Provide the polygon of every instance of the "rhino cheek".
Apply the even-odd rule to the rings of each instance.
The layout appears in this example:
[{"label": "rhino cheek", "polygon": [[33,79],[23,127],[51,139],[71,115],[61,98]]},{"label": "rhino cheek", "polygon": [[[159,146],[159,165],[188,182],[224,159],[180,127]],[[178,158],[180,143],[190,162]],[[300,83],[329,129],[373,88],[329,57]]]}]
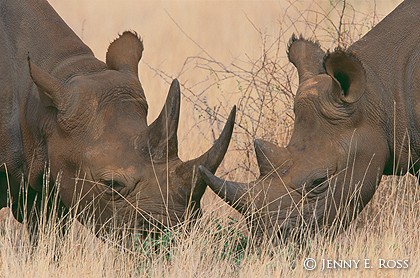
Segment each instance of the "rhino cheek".
[{"label": "rhino cheek", "polygon": [[269,226],[274,225],[280,229],[285,229],[289,231],[293,229],[297,228],[303,224],[306,226],[319,221],[324,213],[326,197],[328,188],[328,181],[323,182],[319,185],[312,187],[313,182],[311,177],[317,177],[323,175],[317,174],[321,170],[312,169],[309,167],[303,167],[304,161],[299,161],[296,165],[288,170],[276,183],[266,195],[271,196],[270,213],[270,220]]},{"label": "rhino cheek", "polygon": [[367,171],[367,166],[360,162],[360,166],[356,165],[352,170],[341,170],[340,173],[329,179],[327,189],[316,196],[312,196],[305,208],[304,215],[307,222],[314,223],[320,227],[334,233],[348,226],[351,222],[363,208],[373,195],[378,181],[378,175],[376,170]]},{"label": "rhino cheek", "polygon": [[92,205],[103,193],[98,191],[99,188],[92,182],[93,178],[89,175],[90,171],[82,167],[78,164],[68,161],[66,162],[63,157],[61,159],[62,163],[57,163],[51,162],[51,172],[52,178],[54,178],[57,185],[60,198],[67,208],[73,208],[84,209],[87,207]]},{"label": "rhino cheek", "polygon": [[81,209],[85,208],[87,203],[91,203],[91,201],[88,201],[89,197],[88,191],[86,187],[87,187],[81,179],[76,181],[71,177],[75,176],[66,173],[62,173],[62,178],[59,179],[59,194],[62,201],[67,208],[75,208],[77,207]]}]

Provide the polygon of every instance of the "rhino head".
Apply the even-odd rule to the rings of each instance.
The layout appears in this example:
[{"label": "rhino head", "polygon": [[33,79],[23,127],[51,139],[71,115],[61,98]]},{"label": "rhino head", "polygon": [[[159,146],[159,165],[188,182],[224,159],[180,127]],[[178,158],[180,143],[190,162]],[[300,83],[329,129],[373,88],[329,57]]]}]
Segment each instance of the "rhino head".
[{"label": "rhino head", "polygon": [[147,230],[154,225],[173,226],[178,224],[189,216],[197,217],[200,210],[200,202],[206,186],[197,173],[197,165],[204,165],[214,173],[222,160],[227,149],[231,137],[235,115],[235,107],[231,112],[221,136],[209,150],[198,158],[188,161],[181,161],[178,155],[177,131],[180,111],[180,86],[177,80],[172,81],[166,101],[159,116],[152,124],[148,125],[146,120],[148,107],[142,87],[138,77],[138,63],[142,57],[143,47],[142,41],[133,33],[125,32],[109,46],[103,70],[85,74],[75,74],[65,81],[61,80],[30,61],[31,76],[38,88],[42,104],[45,108],[44,130],[52,175],[60,177],[59,196],[67,208],[76,206],[83,216],[85,212],[92,212],[98,229],[109,224],[113,226]]},{"label": "rhino head", "polygon": [[298,238],[318,230],[335,233],[345,227],[372,197],[389,156],[387,141],[381,124],[376,121],[374,100],[371,99],[371,89],[367,84],[367,76],[363,65],[356,57],[339,49],[331,53],[324,53],[318,44],[293,36],[289,45],[288,53],[289,59],[298,69],[299,85],[294,101],[295,120],[293,133],[287,146],[283,148],[262,140],[255,140],[255,149],[261,177],[248,184],[221,180],[200,165],[199,171],[214,192],[250,219],[256,232],[265,234],[277,240],[282,240],[292,235]]}]

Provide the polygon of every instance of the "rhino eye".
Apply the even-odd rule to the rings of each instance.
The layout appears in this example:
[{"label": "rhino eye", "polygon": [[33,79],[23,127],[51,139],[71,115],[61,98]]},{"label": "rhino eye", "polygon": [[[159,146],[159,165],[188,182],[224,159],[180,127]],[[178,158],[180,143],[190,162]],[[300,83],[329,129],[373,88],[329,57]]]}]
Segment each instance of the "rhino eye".
[{"label": "rhino eye", "polygon": [[100,183],[107,187],[112,188],[112,189],[118,191],[125,187],[124,186],[123,184],[115,180],[101,180]]},{"label": "rhino eye", "polygon": [[310,184],[308,185],[306,190],[310,192],[311,193],[317,194],[322,192],[325,188],[326,183],[327,179],[327,177],[322,177],[324,178],[319,178],[315,180]]},{"label": "rhino eye", "polygon": [[320,178],[315,180],[314,181],[312,185],[313,188],[317,187],[324,183],[327,179],[326,177],[322,177],[324,178]]}]

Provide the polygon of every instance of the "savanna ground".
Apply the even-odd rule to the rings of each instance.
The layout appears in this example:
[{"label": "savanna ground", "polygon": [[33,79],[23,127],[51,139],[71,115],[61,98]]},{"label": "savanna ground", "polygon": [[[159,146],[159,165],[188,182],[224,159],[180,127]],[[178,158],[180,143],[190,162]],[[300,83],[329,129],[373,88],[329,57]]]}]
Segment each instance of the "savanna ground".
[{"label": "savanna ground", "polygon": [[[104,58],[107,46],[118,33],[127,29],[136,30],[144,38],[145,50],[140,67],[140,76],[150,108],[148,122],[157,116],[163,104],[172,78],[179,78],[183,88],[180,129],[180,157],[184,159],[194,158],[209,146],[219,134],[230,109],[234,104],[238,105],[237,122],[230,148],[218,172],[219,176],[240,181],[252,181],[258,174],[252,145],[255,138],[263,138],[281,145],[286,144],[293,127],[293,95],[297,87],[297,75],[295,69],[287,62],[286,45],[292,33],[302,33],[305,37],[319,40],[324,49],[331,49],[338,45],[345,46],[358,39],[398,5],[401,0],[373,1],[297,1],[293,0],[267,1],[118,1],[118,6],[112,1],[66,1],[50,0],[50,2],[79,36],[91,47],[100,59]],[[373,199],[346,232],[332,240],[319,236],[308,240],[303,248],[292,243],[275,248],[268,240],[257,246],[248,234],[244,220],[211,192],[207,191],[202,202],[204,210],[203,218],[187,232],[186,225],[175,231],[167,231],[161,239],[137,243],[132,250],[117,247],[112,241],[104,242],[96,238],[86,229],[75,222],[70,228],[66,237],[60,237],[54,223],[42,226],[38,246],[31,247],[24,229],[10,217],[7,210],[2,211],[3,216],[0,222],[0,277],[131,277],[136,276],[159,277],[321,277],[325,276],[390,277],[420,277],[420,189],[414,176],[406,175],[402,177],[385,177]],[[321,271],[322,259],[361,260],[357,269],[336,269]],[[314,271],[304,269],[304,260],[312,257],[318,264]],[[388,269],[383,266],[398,267],[396,260],[406,260],[409,267],[402,269]],[[364,259],[369,260],[371,268],[364,268]]]}]

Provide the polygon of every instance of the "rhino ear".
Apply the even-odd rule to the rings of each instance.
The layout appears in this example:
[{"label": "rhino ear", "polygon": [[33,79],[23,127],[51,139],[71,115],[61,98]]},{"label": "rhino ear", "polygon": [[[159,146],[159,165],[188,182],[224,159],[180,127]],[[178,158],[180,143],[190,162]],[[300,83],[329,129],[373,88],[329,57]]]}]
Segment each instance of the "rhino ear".
[{"label": "rhino ear", "polygon": [[155,161],[160,161],[166,159],[166,157],[170,158],[177,157],[178,153],[178,148],[177,133],[180,110],[180,86],[178,81],[176,79],[172,81],[166,101],[166,102],[159,116],[149,127],[149,146],[152,157]]},{"label": "rhino ear", "polygon": [[65,84],[41,68],[31,61],[28,56],[28,60],[30,75],[35,84],[37,85],[40,96],[41,101],[47,106],[52,106],[56,108],[61,111],[65,110],[65,108],[68,103],[68,97],[71,95],[66,93],[65,94],[66,88]]},{"label": "rhino ear", "polygon": [[365,91],[366,87],[366,74],[362,64],[356,57],[351,54],[347,53],[342,50],[337,50],[334,52],[329,54],[325,57],[324,64],[327,74],[334,78],[340,85],[341,89],[341,95],[339,96],[341,100],[347,103],[353,103],[359,100]]},{"label": "rhino ear", "polygon": [[138,77],[138,64],[142,56],[142,53],[144,49],[143,44],[141,40],[138,35],[130,31],[126,31],[112,42],[109,47],[106,56],[106,63],[109,69],[129,72]]},{"label": "rhino ear", "polygon": [[321,73],[325,73],[325,69],[323,67],[323,60],[325,53],[320,47],[319,43],[303,39],[302,37],[297,38],[295,34],[293,34],[289,42],[287,54],[290,62],[294,64],[298,71],[299,83],[301,83],[310,78]]}]

